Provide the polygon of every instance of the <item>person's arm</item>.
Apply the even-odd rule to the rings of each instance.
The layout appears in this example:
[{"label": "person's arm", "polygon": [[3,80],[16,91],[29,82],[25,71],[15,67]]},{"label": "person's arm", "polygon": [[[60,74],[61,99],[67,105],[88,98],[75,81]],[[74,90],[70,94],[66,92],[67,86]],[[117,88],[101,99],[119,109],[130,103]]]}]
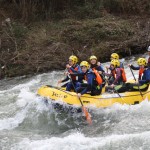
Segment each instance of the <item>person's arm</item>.
[{"label": "person's arm", "polygon": [[79,65],[77,66],[78,70],[76,70],[72,67],[70,67],[70,70],[74,73],[81,73],[82,71],[80,66]]},{"label": "person's arm", "polygon": [[61,81],[61,82],[65,82],[69,80],[69,77],[67,75],[66,78],[62,80]]},{"label": "person's arm", "polygon": [[135,70],[139,70],[141,68],[138,66],[136,67],[132,65],[130,65],[131,69]]},{"label": "person's arm", "polygon": [[94,74],[90,73],[88,74],[87,75],[87,87],[80,92],[81,96],[82,95],[88,92],[89,91],[91,91],[92,86],[93,82],[93,78]]},{"label": "person's arm", "polygon": [[86,74],[82,72],[80,73],[73,73],[69,75],[71,76],[84,76]]}]

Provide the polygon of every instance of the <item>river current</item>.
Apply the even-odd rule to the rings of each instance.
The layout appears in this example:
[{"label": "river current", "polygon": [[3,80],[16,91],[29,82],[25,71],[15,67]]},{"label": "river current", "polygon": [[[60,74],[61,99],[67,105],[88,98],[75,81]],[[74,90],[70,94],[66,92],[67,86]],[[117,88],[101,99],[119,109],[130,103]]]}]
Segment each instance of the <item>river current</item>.
[{"label": "river current", "polygon": [[[15,78],[8,79],[4,79],[0,81],[0,149],[3,150],[150,150],[150,103],[147,99],[141,103],[137,105],[127,105],[115,104],[109,108],[97,109],[91,111],[93,124],[90,126],[86,123],[85,119],[77,114],[70,114],[58,112],[54,110],[51,106],[46,106],[42,98],[38,97],[36,93],[38,88],[43,85],[57,85],[57,81],[63,78],[64,76],[62,71],[55,71],[51,72],[29,77],[23,76]],[[125,60],[123,59],[128,79],[134,79],[127,65],[129,63],[136,64],[134,56]],[[108,65],[108,63],[104,63],[103,66]],[[137,77],[138,72],[134,71]],[[147,55],[142,55],[145,57]]]}]

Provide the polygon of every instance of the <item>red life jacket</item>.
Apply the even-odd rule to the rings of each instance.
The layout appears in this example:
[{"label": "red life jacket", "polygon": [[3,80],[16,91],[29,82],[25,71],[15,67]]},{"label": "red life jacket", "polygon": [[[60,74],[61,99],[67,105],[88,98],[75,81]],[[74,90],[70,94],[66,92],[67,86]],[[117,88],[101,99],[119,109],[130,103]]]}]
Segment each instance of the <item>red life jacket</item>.
[{"label": "red life jacket", "polygon": [[141,80],[142,76],[143,73],[145,69],[144,68],[140,68],[139,71],[139,80]]},{"label": "red life jacket", "polygon": [[[76,76],[71,76],[72,80],[75,81],[76,81]],[[78,71],[78,66],[74,67],[76,68],[72,68],[76,71]],[[68,71],[71,75],[73,72],[70,68]]]},{"label": "red life jacket", "polygon": [[[121,72],[122,81],[125,82],[127,81],[125,72],[123,68],[118,68],[122,71]],[[116,79],[116,70],[115,69],[111,71],[112,74],[115,79]]]},{"label": "red life jacket", "polygon": [[122,78],[123,82],[126,82],[127,81],[125,72],[123,68],[120,68],[122,73]]},{"label": "red life jacket", "polygon": [[103,82],[101,77],[97,70],[94,68],[92,69],[96,77],[96,80],[99,86],[100,84],[101,86],[102,82]]},{"label": "red life jacket", "polygon": [[87,80],[87,78],[85,74],[84,76],[84,80],[88,81]]},{"label": "red life jacket", "polygon": [[116,70],[114,69],[110,71],[112,72],[111,73],[115,80],[116,76]]}]

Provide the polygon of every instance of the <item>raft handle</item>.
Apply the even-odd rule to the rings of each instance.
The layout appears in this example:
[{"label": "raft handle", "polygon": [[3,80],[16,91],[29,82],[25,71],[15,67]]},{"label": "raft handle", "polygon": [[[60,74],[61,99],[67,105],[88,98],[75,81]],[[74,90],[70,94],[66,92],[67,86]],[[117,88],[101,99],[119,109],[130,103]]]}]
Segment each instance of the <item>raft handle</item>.
[{"label": "raft handle", "polygon": [[134,105],[139,104],[139,101],[135,101],[134,104]]}]

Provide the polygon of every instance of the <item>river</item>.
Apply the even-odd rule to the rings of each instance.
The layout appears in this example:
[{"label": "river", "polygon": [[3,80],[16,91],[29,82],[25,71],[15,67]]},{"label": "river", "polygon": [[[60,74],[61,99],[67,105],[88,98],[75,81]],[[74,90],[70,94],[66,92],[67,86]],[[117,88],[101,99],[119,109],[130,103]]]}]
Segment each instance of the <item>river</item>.
[{"label": "river", "polygon": [[[41,74],[27,78],[26,76],[19,77],[8,79],[4,79],[0,81],[0,149],[3,150],[73,150],[141,150],[150,150],[150,103],[146,100],[141,103],[137,105],[127,105],[115,104],[111,107],[103,109],[96,109],[92,111],[92,119],[93,123],[91,126],[87,125],[85,120],[79,116],[61,113],[54,110],[50,107],[51,106],[47,107],[42,99],[36,95],[37,90],[40,86],[49,84],[52,85],[56,85],[57,81],[63,77],[63,71],[55,71],[47,73]],[[130,58],[126,58],[124,62],[128,80],[133,78],[131,73],[127,66],[128,63],[136,64],[134,56]],[[139,72],[134,71],[135,75]],[[106,62],[103,66],[108,65]],[[147,55],[143,55],[144,57]]]}]

